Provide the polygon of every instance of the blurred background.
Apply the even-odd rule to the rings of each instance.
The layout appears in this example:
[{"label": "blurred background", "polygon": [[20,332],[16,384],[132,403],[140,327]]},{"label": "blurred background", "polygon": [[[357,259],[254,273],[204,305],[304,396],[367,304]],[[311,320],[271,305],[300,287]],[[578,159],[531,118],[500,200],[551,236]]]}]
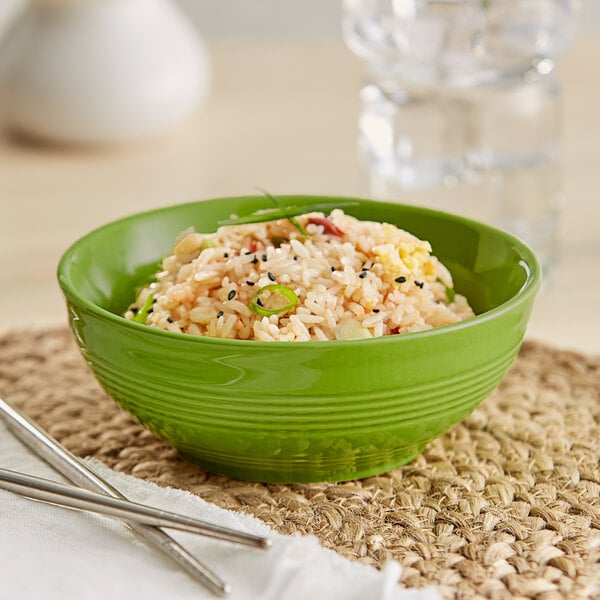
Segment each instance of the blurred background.
[{"label": "blurred background", "polygon": [[[181,22],[167,15],[131,12],[129,26],[140,30],[139,44],[129,51],[123,42],[109,44],[114,56],[81,53],[79,63],[86,57],[96,65],[120,65],[119,96],[104,94],[102,79],[89,80],[88,98],[94,96],[97,108],[135,98],[134,82],[144,91],[125,120],[111,120],[108,111],[92,120],[73,104],[61,118],[74,124],[60,140],[61,125],[51,109],[61,90],[70,89],[74,98],[82,91],[72,83],[74,49],[82,39],[70,28],[75,20],[35,31],[47,22],[28,18],[32,6],[47,11],[68,11],[84,0],[0,0],[0,121],[3,125],[0,141],[0,329],[66,324],[63,303],[55,279],[55,266],[66,247],[87,231],[123,215],[163,205],[211,197],[255,193],[258,186],[277,194],[291,193],[392,196],[399,201],[414,199],[398,191],[375,193],[356,150],[366,64],[346,45],[342,33],[342,3],[337,0],[264,0],[246,1],[173,0],[198,35],[197,47]],[[598,189],[597,108],[600,104],[600,2],[581,2],[576,38],[556,63],[562,88],[560,123],[561,214],[557,224],[559,250],[532,320],[529,336],[561,346],[599,353],[600,257],[600,221],[595,204]],[[177,97],[161,98],[162,122],[156,104],[145,108],[144,102],[158,91],[144,70],[144,59],[151,55],[171,75],[171,88],[180,90]],[[81,25],[95,29],[103,19],[97,16]],[[132,132],[128,139],[110,138],[110,132]],[[135,69],[138,78],[127,76],[126,68]],[[44,42],[57,52],[42,52]],[[35,45],[39,50],[35,65],[32,55]],[[167,21],[172,28],[159,37]],[[63,88],[47,87],[59,80]],[[94,142],[102,131],[107,136]]]},{"label": "blurred background", "polygon": [[[233,41],[242,39],[271,38],[286,39],[292,36],[305,37],[338,37],[341,41],[340,24],[342,9],[341,2],[333,0],[256,0],[250,3],[244,0],[227,0],[220,2],[213,0],[176,0],[178,4],[192,18],[204,35],[211,39]],[[584,28],[592,28],[600,26],[600,4],[591,0],[582,0],[581,5],[581,22]],[[28,0],[3,0],[0,6],[0,23],[8,21],[9,15],[18,11]]]}]

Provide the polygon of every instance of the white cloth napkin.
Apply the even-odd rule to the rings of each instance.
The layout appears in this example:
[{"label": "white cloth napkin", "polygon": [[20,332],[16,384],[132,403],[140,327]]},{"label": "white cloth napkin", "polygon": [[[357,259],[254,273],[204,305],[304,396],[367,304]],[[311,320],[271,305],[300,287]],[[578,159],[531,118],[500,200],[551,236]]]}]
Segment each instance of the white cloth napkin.
[{"label": "white cloth napkin", "polygon": [[[210,593],[157,551],[144,545],[118,521],[89,513],[66,509],[27,499],[0,489],[0,600],[60,599],[95,600],[103,599],[178,600],[214,598]],[[320,546],[315,536],[285,536],[275,532],[254,517],[221,509],[187,492],[158,486],[111,470],[96,460],[87,464],[132,500],[253,533],[269,536],[274,542],[270,550],[263,551],[170,530],[173,537],[232,586],[231,600],[437,600],[441,597],[434,588],[405,590],[396,585],[401,571],[398,562],[389,562],[381,571],[348,559]],[[18,442],[0,422],[0,467],[61,481],[61,477]]]}]

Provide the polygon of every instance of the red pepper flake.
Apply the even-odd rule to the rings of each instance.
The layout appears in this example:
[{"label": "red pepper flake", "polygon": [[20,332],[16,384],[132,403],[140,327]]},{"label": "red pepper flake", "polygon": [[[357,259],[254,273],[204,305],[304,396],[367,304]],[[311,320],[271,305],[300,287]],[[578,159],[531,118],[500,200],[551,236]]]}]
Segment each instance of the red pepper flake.
[{"label": "red pepper flake", "polygon": [[338,228],[333,222],[323,217],[311,217],[308,219],[308,223],[323,226],[324,232],[338,237],[342,237],[345,235],[343,231]]},{"label": "red pepper flake", "polygon": [[256,241],[252,241],[249,248],[250,252],[251,253],[255,253],[257,249],[257,245],[258,246]]}]

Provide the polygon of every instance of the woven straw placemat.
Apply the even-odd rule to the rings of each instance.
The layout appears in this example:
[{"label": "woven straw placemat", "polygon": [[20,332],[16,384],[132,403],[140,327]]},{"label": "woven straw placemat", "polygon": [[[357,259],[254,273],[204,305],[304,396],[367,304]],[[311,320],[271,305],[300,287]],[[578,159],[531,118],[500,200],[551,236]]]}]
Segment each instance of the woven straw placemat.
[{"label": "woven straw placemat", "polygon": [[82,360],[66,328],[40,331],[18,331],[0,334],[0,394],[20,408],[78,456],[93,457],[115,469],[158,484],[186,489],[221,507],[252,514],[284,534],[313,533],[323,545],[353,559],[379,567],[391,557],[404,566],[400,585],[413,587],[436,584],[446,598],[535,598],[540,600],[600,598],[600,359],[527,342],[499,389],[467,419],[429,447],[410,464],[380,476],[352,482],[291,485],[249,483],[209,473],[180,459],[174,450],[141,427],[105,395]]}]

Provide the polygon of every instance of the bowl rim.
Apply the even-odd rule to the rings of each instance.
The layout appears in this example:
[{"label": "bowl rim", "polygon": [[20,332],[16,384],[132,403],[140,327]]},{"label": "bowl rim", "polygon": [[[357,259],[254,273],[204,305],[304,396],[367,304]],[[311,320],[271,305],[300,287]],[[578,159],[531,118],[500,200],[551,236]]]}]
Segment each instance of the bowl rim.
[{"label": "bowl rim", "polygon": [[67,301],[76,303],[103,319],[138,332],[143,332],[171,339],[206,345],[264,348],[302,348],[308,346],[322,348],[374,344],[395,343],[451,333],[455,331],[478,326],[502,315],[528,299],[540,286],[542,275],[542,267],[532,248],[514,235],[504,230],[458,214],[422,206],[359,197],[309,194],[286,194],[276,196],[282,200],[304,200],[309,211],[311,205],[326,201],[355,202],[366,204],[405,208],[427,215],[447,219],[491,233],[504,239],[512,244],[521,256],[520,262],[526,273],[526,280],[516,294],[496,307],[462,321],[425,330],[356,340],[331,340],[283,341],[243,340],[193,335],[159,329],[135,322],[101,307],[82,296],[75,288],[66,273],[67,268],[79,246],[105,230],[137,219],[207,202],[220,202],[228,200],[253,200],[264,196],[251,195],[215,197],[167,205],[130,214],[111,221],[93,229],[70,244],[62,255],[57,266],[57,279]]}]

